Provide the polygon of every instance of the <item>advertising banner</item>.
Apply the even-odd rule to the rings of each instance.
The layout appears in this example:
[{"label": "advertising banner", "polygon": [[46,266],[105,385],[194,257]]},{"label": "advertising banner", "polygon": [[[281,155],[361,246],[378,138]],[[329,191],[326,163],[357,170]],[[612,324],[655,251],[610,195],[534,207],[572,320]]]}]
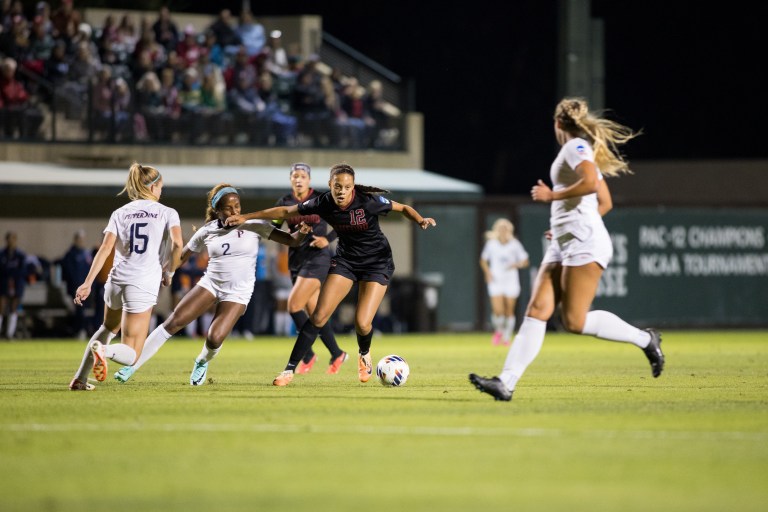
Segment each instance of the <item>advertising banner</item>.
[{"label": "advertising banner", "polygon": [[[593,308],[608,310],[639,326],[698,327],[752,327],[768,325],[768,245],[766,239],[768,224],[768,210],[756,209],[642,208],[618,208],[608,213],[604,220],[614,244],[613,259],[603,276]],[[520,206],[519,237],[530,254],[533,271],[537,268],[548,243],[543,235],[548,226],[549,207],[542,205]]]}]

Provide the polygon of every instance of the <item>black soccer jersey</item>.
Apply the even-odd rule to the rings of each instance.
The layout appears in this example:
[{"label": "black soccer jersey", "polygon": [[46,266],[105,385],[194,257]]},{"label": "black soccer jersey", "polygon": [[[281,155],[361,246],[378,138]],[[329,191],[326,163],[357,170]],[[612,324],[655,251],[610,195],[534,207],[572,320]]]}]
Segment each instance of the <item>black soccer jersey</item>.
[{"label": "black soccer jersey", "polygon": [[392,208],[391,202],[383,196],[366,193],[355,190],[353,198],[347,208],[342,209],[335,204],[330,192],[326,192],[314,198],[299,204],[298,209],[300,214],[305,215],[317,214],[331,225],[338,235],[337,256],[362,267],[367,267],[392,258],[392,252],[387,239],[379,226],[378,216],[387,214]]},{"label": "black soccer jersey", "polygon": [[[285,220],[291,233],[295,233],[299,228],[299,223],[304,222],[312,227],[312,233],[305,238],[299,247],[289,247],[289,267],[292,273],[297,273],[304,263],[318,257],[327,259],[330,262],[331,252],[329,247],[321,249],[309,246],[313,240],[312,235],[323,236],[330,242],[336,239],[336,234],[329,229],[328,223],[317,214],[302,214]],[[300,202],[292,192],[282,197],[276,202],[276,206],[292,206]],[[311,188],[307,199],[311,199],[320,196],[318,192]],[[277,220],[272,222],[278,228],[282,226],[283,221]]]}]

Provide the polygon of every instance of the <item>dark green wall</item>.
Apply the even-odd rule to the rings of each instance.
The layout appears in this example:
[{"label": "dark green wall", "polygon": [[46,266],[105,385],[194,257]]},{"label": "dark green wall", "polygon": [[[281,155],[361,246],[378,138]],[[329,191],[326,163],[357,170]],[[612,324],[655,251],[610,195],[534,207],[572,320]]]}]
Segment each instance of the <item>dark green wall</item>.
[{"label": "dark green wall", "polygon": [[[768,326],[768,211],[755,209],[646,208],[621,208],[607,214],[605,221],[614,243],[614,258],[604,276],[593,308],[608,310],[639,326],[681,327],[712,326]],[[526,205],[519,208],[522,240],[531,257],[532,264],[539,265],[544,245],[542,235],[548,224],[549,207],[537,205]]]}]

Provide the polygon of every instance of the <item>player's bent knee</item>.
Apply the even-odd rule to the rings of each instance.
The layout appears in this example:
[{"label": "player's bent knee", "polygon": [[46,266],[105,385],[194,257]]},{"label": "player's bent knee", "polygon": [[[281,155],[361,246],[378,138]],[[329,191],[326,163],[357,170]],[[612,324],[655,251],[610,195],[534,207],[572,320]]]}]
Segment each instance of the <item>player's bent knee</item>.
[{"label": "player's bent knee", "polygon": [[578,334],[582,334],[584,327],[585,319],[583,316],[577,317],[566,315],[562,315],[562,322],[563,326],[568,332]]},{"label": "player's bent knee", "polygon": [[366,333],[364,334],[370,333],[373,328],[371,322],[363,324],[359,323],[356,322],[355,327],[357,333]]},{"label": "player's bent knee", "polygon": [[320,327],[324,326],[330,318],[330,314],[322,314],[316,311],[311,315],[310,320],[314,326]]}]

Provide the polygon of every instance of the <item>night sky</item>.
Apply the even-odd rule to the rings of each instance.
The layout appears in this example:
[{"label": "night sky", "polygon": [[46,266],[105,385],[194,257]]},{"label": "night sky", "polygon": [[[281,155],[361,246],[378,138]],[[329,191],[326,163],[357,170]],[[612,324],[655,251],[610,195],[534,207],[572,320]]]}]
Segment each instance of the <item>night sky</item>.
[{"label": "night sky", "polygon": [[[322,14],[324,30],[403,77],[416,81],[416,109],[425,115],[425,169],[481,184],[489,194],[527,194],[535,180],[546,175],[557,148],[552,131],[552,113],[557,101],[557,0],[544,0],[455,2],[417,1],[355,2],[285,1],[251,1],[255,15]],[[624,148],[629,160],[671,159],[768,158],[768,146],[764,142],[768,105],[765,80],[758,80],[758,74],[765,73],[768,45],[768,7],[765,3],[733,1],[706,10],[701,2],[592,0],[593,15],[604,19],[606,36],[606,105],[615,119],[645,133]],[[241,2],[230,0],[213,4],[186,0],[183,5],[193,12],[214,12],[225,5],[239,13]]]}]

